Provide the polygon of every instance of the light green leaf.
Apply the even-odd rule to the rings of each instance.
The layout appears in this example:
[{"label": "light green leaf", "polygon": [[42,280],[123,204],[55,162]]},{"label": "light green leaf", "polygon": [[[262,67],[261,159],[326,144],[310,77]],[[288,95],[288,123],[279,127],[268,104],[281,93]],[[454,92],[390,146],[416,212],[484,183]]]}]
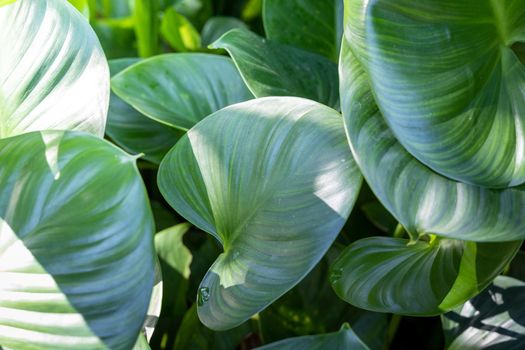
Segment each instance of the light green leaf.
[{"label": "light green leaf", "polygon": [[21,349],[130,349],[134,345],[146,315],[153,285],[154,255],[152,237],[154,224],[145,189],[133,158],[107,142],[88,134],[73,132],[46,131],[35,132],[0,140],[0,249],[0,342],[5,348]]},{"label": "light green leaf", "polygon": [[369,310],[407,315],[435,315],[452,309],[480,292],[496,277],[511,260],[521,245],[522,241],[499,243],[475,243],[432,237],[430,242],[419,241],[412,243],[405,239],[375,237],[360,240],[350,245],[333,264],[330,278],[333,287],[339,297],[355,306]]},{"label": "light green leaf", "polygon": [[138,52],[140,57],[149,57],[157,54],[159,50],[159,29],[160,25],[159,16],[159,0],[133,0],[134,4],[133,15],[135,23],[135,35],[136,33]]},{"label": "light green leaf", "polygon": [[[164,156],[183,134],[181,131],[153,120],[140,113],[125,102],[113,93],[111,93],[106,134],[116,143],[128,151],[135,154],[144,153],[144,158],[158,165]],[[110,61],[110,69],[113,76],[133,64],[138,62],[138,59],[122,59]]]},{"label": "light green leaf", "polygon": [[322,350],[326,349],[335,350],[346,350],[350,349],[354,350],[369,350],[369,347],[361,341],[348,324],[344,324],[338,332],[320,335],[305,336],[287,339],[261,347],[257,348],[259,350],[294,350],[298,349],[305,350]]},{"label": "light green leaf", "polygon": [[18,0],[0,0],[0,7],[14,2]]},{"label": "light green leaf", "polygon": [[186,314],[178,331],[174,347],[172,348],[179,350],[236,350],[239,344],[246,335],[250,333],[250,327],[245,323],[231,330],[220,332],[215,332],[205,327],[199,320],[197,313],[197,307],[195,303]]},{"label": "light green leaf", "polygon": [[184,16],[189,19],[198,30],[200,30],[204,24],[207,19],[212,16],[213,9],[212,0],[176,0],[173,7],[176,11]]},{"label": "light green leaf", "polygon": [[289,0],[285,1],[279,0],[264,0],[263,13],[264,28],[268,39],[285,44],[294,46],[323,55],[336,62],[338,61],[340,47],[343,30],[343,4],[344,0]]},{"label": "light green leaf", "polygon": [[162,260],[185,279],[188,279],[190,275],[190,266],[192,259],[191,253],[184,245],[182,239],[184,234],[191,228],[191,224],[187,223],[183,223],[161,231],[155,235],[155,245],[157,253]]},{"label": "light green leaf", "polygon": [[387,125],[376,105],[367,75],[344,41],[340,65],[342,108],[345,124],[354,156],[365,178],[379,200],[406,229],[414,238],[421,234],[430,233],[457,239],[486,242],[519,240],[525,238],[525,195],[523,186],[501,190],[491,190],[451,180],[435,173],[409,154],[398,141]]},{"label": "light green leaf", "polygon": [[112,89],[121,98],[143,114],[157,121],[184,131],[188,129],[210,114],[228,105],[248,100],[253,97],[246,87],[230,59],[218,55],[200,54],[166,54],[145,60],[126,69],[112,79]]},{"label": "light green leaf", "polygon": [[83,16],[87,18],[88,19],[90,18],[90,14],[89,1],[87,0],[68,0],[79,12],[83,14]]},{"label": "light green leaf", "polygon": [[140,334],[140,335],[137,341],[132,350],[149,350],[151,349],[146,338],[143,334]]},{"label": "light green leaf", "polygon": [[525,348],[525,331],[524,327],[525,319],[525,283],[509,277],[499,276],[490,287],[482,293],[458,308],[442,316],[442,321],[448,350],[481,349],[494,349],[517,350]]},{"label": "light green leaf", "polygon": [[346,30],[347,41],[369,76],[376,100],[385,119],[400,143],[416,158],[439,173],[456,180],[492,188],[503,188],[525,183],[525,67],[511,47],[518,42],[525,42],[525,0],[432,0],[416,1],[410,0],[388,1],[347,0],[346,13]]},{"label": "light green leaf", "polygon": [[288,46],[268,41],[249,31],[240,29],[234,29],[222,36],[219,40],[212,44],[209,48],[223,48],[229,52],[247,85],[256,97],[275,96],[294,96],[307,98],[324,104],[331,107],[338,108],[339,103],[337,66],[327,59],[319,55]]},{"label": "light green leaf", "polygon": [[360,175],[348,149],[340,115],[332,109],[308,100],[290,97],[284,98],[275,97],[253,100],[225,108],[206,118],[189,131],[166,156],[160,166],[158,182],[160,190],[168,202],[184,217],[198,227],[216,237],[222,244],[224,251],[215,262],[201,283],[198,296],[198,311],[201,321],[210,328],[217,330],[231,329],[266,307],[296,284],[317,264],[338,234],[349,215],[361,183]]},{"label": "light green leaf", "polygon": [[0,35],[0,65],[0,138],[21,134],[25,132],[48,129],[71,129],[87,131],[103,137],[109,98],[109,75],[107,63],[97,38],[87,21],[70,4],[62,0],[19,0],[11,4],[0,8],[0,21],[2,28]]},{"label": "light green leaf", "polygon": [[182,15],[176,12],[173,8],[169,8],[164,14],[161,26],[161,32],[163,36],[173,49],[180,52],[195,51],[201,48],[201,39],[199,34],[188,19]]},{"label": "light green leaf", "polygon": [[242,21],[234,17],[225,17],[220,16],[216,17],[211,17],[205,24],[203,28],[201,33],[202,43],[203,46],[207,46],[211,44],[218,39],[224,34],[230,30],[235,28],[248,29],[248,26]]}]

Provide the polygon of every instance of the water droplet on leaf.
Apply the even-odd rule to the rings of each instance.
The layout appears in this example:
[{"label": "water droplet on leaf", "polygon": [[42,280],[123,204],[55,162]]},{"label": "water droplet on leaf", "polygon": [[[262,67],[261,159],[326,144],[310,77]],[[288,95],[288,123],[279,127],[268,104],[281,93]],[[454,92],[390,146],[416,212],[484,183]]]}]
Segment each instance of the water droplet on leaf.
[{"label": "water droplet on leaf", "polygon": [[199,289],[197,301],[198,305],[199,306],[203,306],[209,299],[210,295],[209,288],[205,287],[202,287]]}]

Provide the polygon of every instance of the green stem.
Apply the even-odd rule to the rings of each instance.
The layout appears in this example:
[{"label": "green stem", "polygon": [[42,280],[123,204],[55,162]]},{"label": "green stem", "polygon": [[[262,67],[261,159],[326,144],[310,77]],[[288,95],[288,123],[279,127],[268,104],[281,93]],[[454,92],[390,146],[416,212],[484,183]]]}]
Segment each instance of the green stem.
[{"label": "green stem", "polygon": [[393,314],[391,318],[387,332],[387,335],[386,340],[384,346],[384,350],[388,350],[397,332],[402,316],[394,314]]}]

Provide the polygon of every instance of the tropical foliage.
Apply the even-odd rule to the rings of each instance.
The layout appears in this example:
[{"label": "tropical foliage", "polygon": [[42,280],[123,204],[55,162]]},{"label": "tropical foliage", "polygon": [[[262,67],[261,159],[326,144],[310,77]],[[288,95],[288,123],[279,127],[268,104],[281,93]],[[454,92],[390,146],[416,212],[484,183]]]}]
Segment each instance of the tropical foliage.
[{"label": "tropical foliage", "polygon": [[525,0],[167,0],[0,0],[0,349],[173,349],[177,350],[296,349],[520,349],[525,347],[524,281],[525,197]]}]

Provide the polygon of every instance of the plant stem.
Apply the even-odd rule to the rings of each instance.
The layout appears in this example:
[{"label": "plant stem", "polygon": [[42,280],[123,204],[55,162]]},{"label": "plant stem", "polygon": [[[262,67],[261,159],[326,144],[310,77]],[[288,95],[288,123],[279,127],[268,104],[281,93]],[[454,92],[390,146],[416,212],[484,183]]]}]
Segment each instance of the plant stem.
[{"label": "plant stem", "polygon": [[392,316],[388,327],[386,340],[384,346],[383,350],[388,350],[397,332],[402,316],[394,314]]}]

